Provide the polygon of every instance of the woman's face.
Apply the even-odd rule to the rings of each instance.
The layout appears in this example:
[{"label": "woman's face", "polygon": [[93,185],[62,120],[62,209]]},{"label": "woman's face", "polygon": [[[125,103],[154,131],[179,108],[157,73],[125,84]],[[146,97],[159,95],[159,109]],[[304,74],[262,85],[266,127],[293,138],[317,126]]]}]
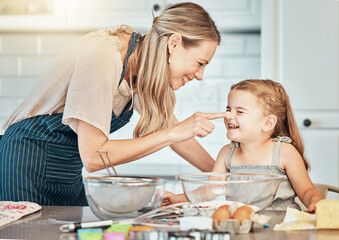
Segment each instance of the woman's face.
[{"label": "woman's face", "polygon": [[186,48],[182,46],[182,41],[178,42],[173,48],[168,51],[172,52],[170,56],[171,63],[169,63],[170,85],[173,90],[177,90],[193,79],[202,80],[204,71],[206,66],[211,60],[215,52],[218,45],[216,41],[204,40],[196,47],[190,47]]}]

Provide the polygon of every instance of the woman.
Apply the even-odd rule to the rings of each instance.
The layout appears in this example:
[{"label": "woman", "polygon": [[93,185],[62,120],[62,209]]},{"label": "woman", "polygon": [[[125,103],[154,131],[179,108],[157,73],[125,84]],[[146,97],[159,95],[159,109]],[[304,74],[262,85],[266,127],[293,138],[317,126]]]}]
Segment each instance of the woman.
[{"label": "woman", "polygon": [[[158,17],[154,18],[151,30],[144,36],[134,32],[131,28],[123,26],[115,30],[101,30],[87,34],[65,50],[33,89],[30,95],[15,111],[4,125],[6,130],[0,144],[0,200],[8,200],[17,201],[28,200],[44,205],[87,205],[81,173],[83,165],[89,173],[105,168],[96,151],[106,150],[114,165],[130,162],[148,155],[168,146],[200,170],[211,171],[214,161],[193,137],[204,137],[213,131],[214,125],[209,120],[225,117],[225,113],[197,113],[180,123],[173,115],[175,100],[174,90],[178,89],[193,79],[202,80],[204,69],[211,60],[220,41],[220,35],[213,21],[203,8],[193,3],[180,3],[166,8]],[[142,115],[134,131],[134,139],[126,140],[108,140],[109,134],[124,126],[133,114],[133,107]]]}]

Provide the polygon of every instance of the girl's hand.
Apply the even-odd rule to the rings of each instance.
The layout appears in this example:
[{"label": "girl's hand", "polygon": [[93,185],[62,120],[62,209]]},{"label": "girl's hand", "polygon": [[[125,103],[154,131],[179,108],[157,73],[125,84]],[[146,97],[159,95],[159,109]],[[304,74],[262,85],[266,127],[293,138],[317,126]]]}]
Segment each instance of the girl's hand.
[{"label": "girl's hand", "polygon": [[214,130],[215,126],[210,120],[212,120],[226,117],[226,113],[225,112],[219,113],[207,113],[197,112],[182,122],[171,128],[170,133],[171,138],[176,142],[182,142],[195,137],[197,136],[200,137],[205,137],[209,134]]},{"label": "girl's hand", "polygon": [[308,212],[311,213],[315,212],[316,208],[315,204],[310,204],[308,208]]},{"label": "girl's hand", "polygon": [[163,196],[163,200],[162,201],[161,206],[166,206],[171,204],[183,202],[187,202],[187,200],[184,194],[174,194],[170,192],[166,191],[165,191]]}]

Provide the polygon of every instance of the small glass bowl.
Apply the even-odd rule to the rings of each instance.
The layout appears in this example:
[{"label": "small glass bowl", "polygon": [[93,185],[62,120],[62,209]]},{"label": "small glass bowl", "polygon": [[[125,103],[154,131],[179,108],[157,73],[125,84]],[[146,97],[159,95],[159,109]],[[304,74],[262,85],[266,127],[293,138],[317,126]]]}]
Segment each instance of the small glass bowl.
[{"label": "small glass bowl", "polygon": [[87,200],[91,209],[95,215],[101,219],[111,219],[117,217],[135,217],[149,211],[160,207],[162,201],[164,190],[165,181],[160,178],[136,177],[105,176],[103,177],[90,177],[84,178],[84,182]]}]

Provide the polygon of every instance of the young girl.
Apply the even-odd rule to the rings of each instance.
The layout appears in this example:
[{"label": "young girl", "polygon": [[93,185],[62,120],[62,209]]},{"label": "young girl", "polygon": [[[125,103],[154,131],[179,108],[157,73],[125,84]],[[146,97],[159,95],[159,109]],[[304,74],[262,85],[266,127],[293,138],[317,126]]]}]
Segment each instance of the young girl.
[{"label": "young girl", "polygon": [[[232,143],[224,146],[219,153],[212,172],[237,172],[256,173],[277,174],[285,176],[283,181],[281,182],[276,196],[270,207],[276,209],[286,209],[287,206],[301,209],[295,201],[296,194],[304,205],[308,207],[308,211],[311,212],[315,210],[315,204],[323,198],[319,191],[316,189],[311,181],[307,172],[309,165],[304,155],[304,147],[296,124],[288,97],[283,87],[279,83],[269,80],[246,80],[232,86],[228,98],[228,103],[226,112],[225,125],[227,129],[227,137]],[[163,205],[184,201],[188,201],[183,194],[175,195],[171,193],[166,193],[163,201]]]}]

